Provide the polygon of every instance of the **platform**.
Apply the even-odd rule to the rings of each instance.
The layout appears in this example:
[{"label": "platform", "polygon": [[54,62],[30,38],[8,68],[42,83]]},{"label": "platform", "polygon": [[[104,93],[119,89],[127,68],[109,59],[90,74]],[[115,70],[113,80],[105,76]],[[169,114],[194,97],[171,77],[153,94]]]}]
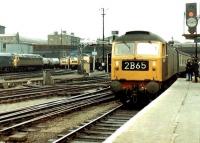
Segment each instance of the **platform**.
[{"label": "platform", "polygon": [[120,128],[103,143],[199,143],[200,141],[200,82],[198,83],[187,81],[183,78],[179,78],[175,83],[156,99],[147,106]]}]

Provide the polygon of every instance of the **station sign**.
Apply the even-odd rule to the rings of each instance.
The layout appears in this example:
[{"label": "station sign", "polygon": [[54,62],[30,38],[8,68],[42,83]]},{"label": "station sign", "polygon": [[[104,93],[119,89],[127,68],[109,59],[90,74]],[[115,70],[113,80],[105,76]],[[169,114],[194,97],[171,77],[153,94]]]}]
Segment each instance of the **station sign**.
[{"label": "station sign", "polygon": [[116,35],[115,36],[119,34],[119,31],[112,31],[112,35]]},{"label": "station sign", "polygon": [[97,55],[97,52],[92,52],[92,55],[95,56]]}]

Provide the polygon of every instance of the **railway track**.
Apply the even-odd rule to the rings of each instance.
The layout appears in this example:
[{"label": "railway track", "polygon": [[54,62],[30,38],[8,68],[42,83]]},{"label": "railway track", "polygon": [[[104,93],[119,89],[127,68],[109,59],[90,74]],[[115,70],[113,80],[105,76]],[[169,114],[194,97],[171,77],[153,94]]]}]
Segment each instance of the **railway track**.
[{"label": "railway track", "polygon": [[[42,77],[43,75],[42,71],[33,71],[31,72],[22,72],[12,73],[8,73],[0,74],[1,77],[5,80],[14,80],[26,78],[29,78]],[[53,73],[51,74],[55,76],[56,75],[69,74],[77,72],[78,71],[66,70],[50,70],[51,73]]]},{"label": "railway track", "polygon": [[56,82],[60,84],[75,85],[90,84],[98,84],[105,83],[110,84],[110,79],[107,78],[109,77],[102,76],[104,77],[99,76],[101,77],[87,77],[75,79],[69,80],[67,80]]},{"label": "railway track", "polygon": [[17,89],[0,91],[0,103],[5,103],[16,102],[24,100],[28,100],[32,99],[58,95],[59,96],[71,95],[75,95],[79,94],[84,91],[91,89],[104,87],[108,87],[110,82],[106,79],[90,79],[86,78],[88,79],[76,80],[75,82],[71,81],[68,81],[68,83],[62,84],[58,84],[54,86],[50,86],[44,87],[40,86],[36,88],[33,87],[29,88]]},{"label": "railway track", "polygon": [[59,138],[55,139],[51,139],[53,143],[64,143],[68,142],[73,143],[81,143],[79,142],[87,143],[91,142],[93,143],[102,142],[107,138],[115,131],[131,118],[139,111],[127,110],[123,109],[122,106],[123,105],[120,105],[114,109],[111,110],[104,114],[93,120],[89,121],[80,127],[70,131],[70,132],[65,135],[63,135]]},{"label": "railway track", "polygon": [[114,100],[114,96],[112,92],[108,89],[110,88],[106,88],[104,89],[90,92],[90,93],[81,94],[79,95],[50,102],[29,107],[13,111],[0,114],[0,133],[1,135],[10,134],[14,131],[17,131],[23,128],[45,120],[49,118],[61,115],[64,113],[79,109],[80,108],[93,104],[110,100]]},{"label": "railway track", "polygon": [[38,89],[24,89],[24,92],[21,90],[17,92],[13,92],[9,94],[3,93],[5,94],[0,94],[0,103],[6,103],[17,102],[21,101],[28,100],[45,97],[54,96],[62,96],[71,95],[75,95],[79,94],[84,91],[89,90],[96,88],[100,88],[99,86],[95,85],[84,85],[82,86],[75,86],[57,87],[49,87]]},{"label": "railway track", "polygon": [[[38,85],[42,85],[44,81],[43,82],[43,77],[42,73],[38,72],[35,72],[31,73],[11,73],[13,74],[8,73],[3,75],[0,74],[3,80],[2,79],[1,83],[5,83],[1,85],[1,87],[6,88],[10,87],[14,87],[18,85],[25,85],[28,83],[36,84]],[[52,78],[55,84],[56,83],[68,83],[73,81],[73,82],[77,81],[88,80],[88,81],[93,79],[93,81],[95,77],[96,78],[103,80],[108,80],[109,78],[109,74],[103,73],[91,74],[90,76],[86,75],[80,75],[74,74],[78,76],[72,76],[72,79],[70,75],[74,75],[73,74],[73,73],[77,73],[77,71],[61,70],[57,70],[59,71],[51,71]],[[66,74],[70,74],[69,76]]]}]

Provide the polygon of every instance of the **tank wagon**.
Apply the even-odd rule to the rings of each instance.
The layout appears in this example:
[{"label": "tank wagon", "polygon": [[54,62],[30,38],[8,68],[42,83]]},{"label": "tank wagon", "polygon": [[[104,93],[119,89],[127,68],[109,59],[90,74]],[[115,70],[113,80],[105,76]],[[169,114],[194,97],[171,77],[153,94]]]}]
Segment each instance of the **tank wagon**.
[{"label": "tank wagon", "polygon": [[45,69],[50,68],[50,62],[49,58],[43,57],[43,66]]},{"label": "tank wagon", "polygon": [[60,62],[59,58],[49,58],[49,66],[52,68],[58,68],[60,66]]},{"label": "tank wagon", "polygon": [[113,42],[112,47],[111,72],[111,88],[125,105],[133,107],[140,105],[144,105],[157,96],[160,91],[165,88],[166,84],[171,80],[177,76],[185,73],[185,64],[188,58],[192,58],[190,55],[179,51],[159,36],[153,33],[146,31],[129,31],[131,32],[126,32],[126,34],[118,38]]}]

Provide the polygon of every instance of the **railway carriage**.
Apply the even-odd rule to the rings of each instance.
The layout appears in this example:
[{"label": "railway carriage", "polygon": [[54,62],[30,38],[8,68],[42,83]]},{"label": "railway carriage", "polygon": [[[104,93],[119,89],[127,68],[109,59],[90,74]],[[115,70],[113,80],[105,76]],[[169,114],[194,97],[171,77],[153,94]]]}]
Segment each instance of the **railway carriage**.
[{"label": "railway carriage", "polygon": [[157,35],[147,31],[131,31],[122,36],[118,38],[114,41],[112,46],[111,75],[111,88],[121,100],[125,104],[129,106],[140,105],[145,104],[156,97],[161,90],[166,86],[166,84],[178,74],[183,74],[185,71],[185,61],[191,56],[179,51],[163,39]]}]

